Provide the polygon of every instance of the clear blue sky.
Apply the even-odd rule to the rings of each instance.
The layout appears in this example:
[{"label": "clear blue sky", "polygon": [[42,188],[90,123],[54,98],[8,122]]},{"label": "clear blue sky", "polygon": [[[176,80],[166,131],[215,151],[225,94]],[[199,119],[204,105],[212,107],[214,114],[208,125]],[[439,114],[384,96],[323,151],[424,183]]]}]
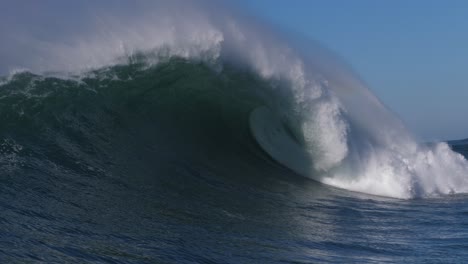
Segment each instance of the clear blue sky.
[{"label": "clear blue sky", "polygon": [[359,74],[382,101],[404,120],[408,127],[424,140],[468,138],[468,1],[462,0],[346,0],[242,0],[239,5],[245,6],[253,13],[281,27],[297,31],[322,43],[345,59]]}]

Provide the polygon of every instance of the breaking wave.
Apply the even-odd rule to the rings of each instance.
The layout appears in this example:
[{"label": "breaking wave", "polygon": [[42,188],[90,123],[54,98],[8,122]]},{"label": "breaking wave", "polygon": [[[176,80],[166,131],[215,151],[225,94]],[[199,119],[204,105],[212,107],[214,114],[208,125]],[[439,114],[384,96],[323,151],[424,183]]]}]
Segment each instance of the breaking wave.
[{"label": "breaking wave", "polygon": [[[12,170],[29,162],[43,166],[58,163],[57,155],[67,158],[59,160],[84,173],[110,170],[109,166],[139,153],[138,148],[157,148],[155,159],[166,160],[168,156],[198,159],[211,166],[227,166],[231,164],[248,164],[247,168],[270,169],[272,165],[267,156],[298,174],[337,187],[370,194],[402,198],[427,197],[437,195],[468,192],[468,163],[463,156],[452,151],[446,143],[428,144],[418,143],[399,120],[368,90],[363,82],[326,50],[311,42],[300,45],[262,23],[223,7],[214,8],[202,3],[181,6],[176,4],[150,4],[141,2],[133,15],[95,11],[98,15],[74,34],[64,33],[62,37],[38,40],[28,36],[17,40],[19,46],[29,51],[9,54],[10,66],[23,69],[12,73],[0,81],[0,115],[2,142],[2,163]],[[126,151],[114,149],[123,144],[131,146]]]}]

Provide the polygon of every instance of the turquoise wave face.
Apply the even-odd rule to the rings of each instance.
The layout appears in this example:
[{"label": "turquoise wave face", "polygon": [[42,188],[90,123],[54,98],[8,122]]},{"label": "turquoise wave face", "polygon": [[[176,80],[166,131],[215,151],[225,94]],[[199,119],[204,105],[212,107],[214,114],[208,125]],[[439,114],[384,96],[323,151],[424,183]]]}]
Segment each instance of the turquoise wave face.
[{"label": "turquoise wave face", "polygon": [[[156,66],[149,66],[144,63],[135,63],[120,65],[89,72],[82,76],[65,79],[32,74],[27,72],[16,74],[0,90],[0,134],[4,140],[2,155],[15,155],[15,161],[5,161],[19,173],[24,169],[20,164],[28,164],[51,175],[68,171],[84,175],[107,175],[114,170],[131,171],[150,170],[157,173],[159,166],[184,159],[208,164],[222,169],[227,175],[232,174],[229,170],[242,164],[249,164],[248,170],[268,170],[272,163],[256,144],[249,132],[248,117],[252,109],[264,103],[262,88],[270,85],[247,71],[240,71],[225,64],[220,72],[205,64],[179,59],[171,59]],[[123,177],[129,177],[124,173],[119,173]]]}]

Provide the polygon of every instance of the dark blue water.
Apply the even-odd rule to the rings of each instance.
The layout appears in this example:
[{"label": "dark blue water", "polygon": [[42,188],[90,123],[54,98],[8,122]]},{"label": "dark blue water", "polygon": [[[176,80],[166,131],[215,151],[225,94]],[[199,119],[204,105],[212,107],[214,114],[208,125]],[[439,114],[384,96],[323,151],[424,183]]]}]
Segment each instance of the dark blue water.
[{"label": "dark blue water", "polygon": [[[253,86],[260,87],[266,84],[247,73],[232,71],[227,67],[221,77],[202,65],[175,60],[143,71],[138,65],[118,66],[77,81],[38,76],[28,73],[18,74],[0,88],[0,263],[325,263],[463,263],[468,261],[468,196],[463,194],[404,200],[374,196],[333,188],[300,176],[271,159],[256,143],[248,127],[248,114],[262,100],[247,91]],[[454,142],[453,149],[467,156],[467,145],[463,142]],[[106,77],[110,71],[120,78]]]}]

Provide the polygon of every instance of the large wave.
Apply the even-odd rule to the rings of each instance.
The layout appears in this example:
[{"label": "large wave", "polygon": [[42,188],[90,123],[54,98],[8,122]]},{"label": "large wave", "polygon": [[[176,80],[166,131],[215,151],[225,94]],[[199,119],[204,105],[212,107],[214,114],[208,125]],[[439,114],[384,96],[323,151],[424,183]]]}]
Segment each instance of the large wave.
[{"label": "large wave", "polygon": [[[79,104],[73,111],[74,129],[88,135],[90,131],[109,129],[100,123],[100,118],[114,112],[120,112],[114,107],[131,104],[136,108],[152,99],[151,103],[170,108],[158,107],[156,113],[140,112],[165,119],[182,118],[172,113],[178,109],[192,109],[181,116],[191,115],[191,126],[184,125],[182,129],[195,129],[197,121],[205,126],[213,120],[236,123],[232,131],[246,131],[243,126],[249,126],[248,130],[261,148],[276,161],[301,175],[336,187],[378,195],[402,198],[423,197],[444,194],[468,192],[468,163],[462,155],[453,152],[446,143],[428,144],[418,143],[399,120],[368,90],[363,82],[326,50],[308,42],[298,45],[266,25],[212,2],[186,3],[176,1],[169,3],[137,3],[131,11],[98,9],[93,9],[92,16],[87,16],[79,30],[72,31],[62,30],[62,34],[47,38],[33,38],[34,34],[22,33],[9,44],[23,50],[13,52],[8,56],[9,65],[34,73],[13,73],[2,81],[1,93],[2,121],[15,129],[22,126],[26,116],[35,129],[40,126],[48,132],[64,125],[57,120],[57,112],[69,113],[58,120],[70,120],[70,113],[64,110],[67,104]],[[90,155],[81,144],[65,144],[62,138],[61,146],[74,154]],[[224,130],[198,130],[224,138],[248,135]],[[218,109],[229,109],[222,119],[205,119],[214,104]],[[169,122],[155,127],[158,132],[175,124]],[[83,111],[84,121],[77,117],[76,111]],[[156,96],[144,97],[156,90]],[[91,137],[101,138],[102,131]],[[47,117],[41,115],[49,111],[53,112]],[[118,82],[120,89],[111,90]],[[99,106],[101,111],[90,111]],[[95,104],[89,106],[90,97]],[[93,139],[88,144],[98,144]],[[211,146],[220,152],[225,150]]]}]

